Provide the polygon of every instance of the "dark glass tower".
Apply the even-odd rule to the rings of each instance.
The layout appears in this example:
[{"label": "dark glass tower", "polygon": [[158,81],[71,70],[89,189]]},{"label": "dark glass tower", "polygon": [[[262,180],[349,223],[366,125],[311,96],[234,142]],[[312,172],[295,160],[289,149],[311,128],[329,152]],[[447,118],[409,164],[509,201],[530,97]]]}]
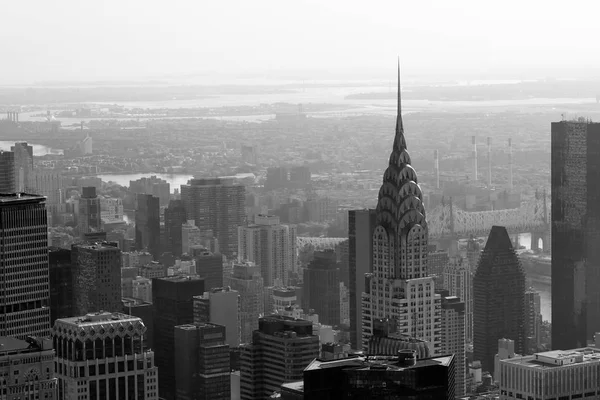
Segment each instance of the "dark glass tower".
[{"label": "dark glass tower", "polygon": [[0,151],[0,193],[12,193],[16,191],[15,182],[15,161],[13,152],[5,151]]},{"label": "dark glass tower", "polygon": [[157,260],[161,253],[160,248],[160,211],[159,198],[151,195],[143,194],[137,194],[137,208],[135,216],[135,232],[136,248],[139,250],[145,249],[153,255],[154,260]]},{"label": "dark glass tower", "polygon": [[304,310],[314,309],[319,316],[319,321],[324,324],[328,325],[335,326],[340,324],[340,265],[337,261],[336,253],[332,250],[315,251],[313,260],[304,271],[304,285],[303,306]]},{"label": "dark glass tower", "polygon": [[50,294],[51,325],[53,326],[56,319],[71,317],[75,315],[73,309],[74,304],[73,293],[73,268],[71,250],[67,249],[53,247],[49,251]]},{"label": "dark glass tower", "polygon": [[552,284],[551,296],[552,306],[552,345],[554,349],[571,349],[586,346],[588,340],[592,339],[594,333],[600,331],[600,183],[600,123],[561,121],[551,125],[551,214],[552,225],[551,240],[552,262],[551,268]]},{"label": "dark glass tower", "polygon": [[181,200],[171,200],[164,212],[166,244],[166,251],[170,252],[176,257],[181,256],[182,250],[182,226],[187,220],[185,208]]},{"label": "dark glass tower", "polygon": [[476,273],[473,280],[474,316],[474,359],[481,361],[483,370],[493,373],[494,369],[494,357],[497,352],[499,339],[505,338],[515,340],[515,352],[523,354],[525,339],[525,313],[524,309],[525,289],[525,274],[521,264],[514,250],[508,233],[504,227],[493,226],[490,233],[484,250],[481,255]]}]

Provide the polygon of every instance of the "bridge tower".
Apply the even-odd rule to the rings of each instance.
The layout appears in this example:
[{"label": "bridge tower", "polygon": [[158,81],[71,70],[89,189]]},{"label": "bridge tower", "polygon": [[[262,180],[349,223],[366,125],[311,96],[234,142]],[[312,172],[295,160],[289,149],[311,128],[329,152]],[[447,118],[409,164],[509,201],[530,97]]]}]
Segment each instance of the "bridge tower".
[{"label": "bridge tower", "polygon": [[[541,201],[542,213],[541,217],[542,223],[535,231],[531,232],[531,249],[535,251],[541,250],[545,252],[550,251],[551,244],[550,239],[551,241],[551,229],[550,224],[548,218],[548,212],[547,195],[545,187],[541,195],[537,190],[536,193],[536,202]],[[542,249],[539,244],[541,238],[542,244]]]}]

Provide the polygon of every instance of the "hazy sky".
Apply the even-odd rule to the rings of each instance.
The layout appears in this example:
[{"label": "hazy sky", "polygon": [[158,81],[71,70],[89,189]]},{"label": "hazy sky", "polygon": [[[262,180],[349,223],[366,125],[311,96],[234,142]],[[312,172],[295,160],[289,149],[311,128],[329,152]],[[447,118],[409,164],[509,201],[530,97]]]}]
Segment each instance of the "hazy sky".
[{"label": "hazy sky", "polygon": [[388,69],[400,54],[403,70],[408,74],[428,73],[441,74],[458,70],[472,72],[542,69],[599,69],[600,63],[597,22],[600,4],[594,1],[522,0],[396,0],[392,1],[314,0],[117,0],[88,1],[84,0],[22,0],[3,4],[0,28],[1,83],[75,79],[111,79],[220,71],[232,74],[279,70],[371,71]]}]

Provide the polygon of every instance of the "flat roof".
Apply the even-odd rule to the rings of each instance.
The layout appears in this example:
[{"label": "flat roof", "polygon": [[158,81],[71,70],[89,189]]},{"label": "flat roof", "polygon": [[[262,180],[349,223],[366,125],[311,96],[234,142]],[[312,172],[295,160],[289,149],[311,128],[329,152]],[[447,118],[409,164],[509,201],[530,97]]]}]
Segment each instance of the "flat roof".
[{"label": "flat roof", "polygon": [[38,202],[42,202],[46,200],[46,197],[41,195],[22,193],[0,193],[0,204],[6,204],[23,202],[28,203]]},{"label": "flat roof", "polygon": [[181,274],[179,275],[175,275],[157,278],[154,279],[156,279],[171,282],[178,282],[191,281],[204,280],[204,278],[199,276],[200,275],[193,275]]},{"label": "flat roof", "polygon": [[112,322],[123,321],[121,322],[129,321],[133,322],[136,321],[141,320],[141,318],[121,313],[101,312],[94,313],[89,313],[84,316],[61,318],[56,320],[56,323],[60,323],[65,324],[81,327],[85,326],[96,325],[102,322]]},{"label": "flat roof", "polygon": [[331,368],[354,367],[357,369],[368,369],[374,366],[386,367],[388,369],[401,370],[413,368],[418,368],[435,365],[449,365],[454,357],[453,355],[445,355],[447,356],[442,356],[423,359],[417,359],[415,366],[406,366],[399,364],[399,358],[395,356],[367,356],[349,357],[342,359],[327,361],[316,359],[307,366],[306,371]]},{"label": "flat roof", "polygon": [[[600,349],[588,347],[569,350],[553,350],[545,352],[535,353],[532,355],[524,356],[503,360],[500,362],[524,366],[530,368],[545,369],[553,369],[559,367],[563,367],[581,364],[600,363]],[[559,363],[555,364],[549,361],[568,360],[573,357],[577,357],[580,359],[563,364]]]}]

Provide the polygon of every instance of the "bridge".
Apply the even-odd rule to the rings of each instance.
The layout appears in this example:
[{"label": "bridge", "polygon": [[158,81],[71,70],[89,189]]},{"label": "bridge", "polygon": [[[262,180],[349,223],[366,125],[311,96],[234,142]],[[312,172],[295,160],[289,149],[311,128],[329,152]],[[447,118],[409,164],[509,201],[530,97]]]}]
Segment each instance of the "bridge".
[{"label": "bridge", "polygon": [[468,212],[453,206],[452,201],[445,201],[427,213],[427,218],[430,240],[437,241],[454,238],[482,237],[487,236],[494,225],[505,226],[510,235],[517,235],[521,233],[531,233],[531,248],[535,250],[539,249],[539,239],[542,239],[543,246],[548,248],[550,237],[550,202],[545,193],[536,192],[535,199],[530,202],[522,204],[520,208],[490,211]]}]

